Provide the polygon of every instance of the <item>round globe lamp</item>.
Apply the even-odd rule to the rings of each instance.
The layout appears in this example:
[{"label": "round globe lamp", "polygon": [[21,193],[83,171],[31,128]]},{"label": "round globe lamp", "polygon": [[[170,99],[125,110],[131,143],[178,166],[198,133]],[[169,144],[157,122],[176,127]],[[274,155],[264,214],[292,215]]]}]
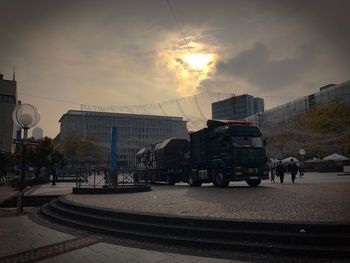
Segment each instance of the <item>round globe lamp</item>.
[{"label": "round globe lamp", "polygon": [[[25,183],[26,159],[26,147],[28,134],[28,130],[33,127],[37,125],[40,119],[40,114],[37,108],[34,106],[30,104],[19,104],[14,110],[12,116],[14,123],[23,129],[22,152],[22,162],[21,173],[20,188],[21,192],[24,189]],[[21,205],[23,210],[23,202]]]},{"label": "round globe lamp", "polygon": [[34,105],[28,104],[19,104],[14,110],[12,116],[14,123],[16,124],[24,130],[24,134],[23,139],[25,140],[27,139],[28,129],[29,129],[35,126],[39,123],[40,119],[40,114],[38,110]]}]

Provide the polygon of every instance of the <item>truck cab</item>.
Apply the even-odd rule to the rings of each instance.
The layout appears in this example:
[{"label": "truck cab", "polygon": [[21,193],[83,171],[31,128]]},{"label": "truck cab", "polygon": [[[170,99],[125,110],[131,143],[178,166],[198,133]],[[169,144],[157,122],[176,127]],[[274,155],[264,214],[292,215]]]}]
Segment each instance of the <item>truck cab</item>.
[{"label": "truck cab", "polygon": [[268,179],[268,175],[267,160],[264,146],[265,146],[260,129],[249,122],[235,121],[219,121],[211,120],[207,123],[208,127],[191,134],[191,152],[192,172],[189,177],[190,186],[199,186],[203,183],[211,182],[218,187],[226,187],[232,181],[245,181],[251,186],[258,186],[262,180]]}]

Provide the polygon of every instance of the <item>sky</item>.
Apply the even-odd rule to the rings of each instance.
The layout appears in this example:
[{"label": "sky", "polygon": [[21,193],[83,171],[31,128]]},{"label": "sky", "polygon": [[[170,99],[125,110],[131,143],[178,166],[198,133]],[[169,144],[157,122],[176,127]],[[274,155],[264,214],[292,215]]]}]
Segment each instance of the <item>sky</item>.
[{"label": "sky", "polygon": [[[43,0],[0,0],[0,71],[6,79],[12,79],[13,66],[15,66],[19,100],[37,106],[41,114],[40,126],[46,136],[55,137],[59,131],[59,119],[68,109],[80,110],[82,105],[122,106],[139,105],[150,105],[199,94],[205,94],[212,100],[211,91],[238,95],[247,94],[264,98],[266,109],[315,92],[322,86],[331,83],[340,83],[350,80],[350,15],[350,1],[334,0],[330,1],[244,0],[131,0],[120,1],[64,0],[59,1]],[[199,96],[197,102],[205,118],[210,118],[210,101]],[[199,115],[198,108],[189,109],[184,106],[187,115]],[[182,115],[169,107],[168,115]],[[151,113],[152,106],[141,108],[144,113]],[[180,99],[180,103],[188,103]]]}]

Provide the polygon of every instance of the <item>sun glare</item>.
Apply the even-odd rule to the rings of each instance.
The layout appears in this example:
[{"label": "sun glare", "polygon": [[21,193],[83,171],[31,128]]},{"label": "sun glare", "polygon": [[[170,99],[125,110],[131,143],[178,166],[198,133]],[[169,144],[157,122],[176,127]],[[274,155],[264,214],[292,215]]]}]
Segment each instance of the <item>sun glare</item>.
[{"label": "sun glare", "polygon": [[200,70],[204,70],[213,59],[211,54],[189,54],[183,58],[184,61],[189,64],[192,69],[202,71]]},{"label": "sun glare", "polygon": [[216,52],[215,47],[208,44],[195,41],[195,39],[200,37],[200,32],[197,36],[189,36],[186,45],[179,38],[178,34],[170,34],[164,41],[159,43],[159,48],[160,50],[158,60],[161,72],[164,70],[163,66],[165,65],[174,73],[177,92],[182,96],[190,96],[197,93],[196,92],[202,81],[207,79],[215,73],[216,62],[218,61],[219,56]]}]

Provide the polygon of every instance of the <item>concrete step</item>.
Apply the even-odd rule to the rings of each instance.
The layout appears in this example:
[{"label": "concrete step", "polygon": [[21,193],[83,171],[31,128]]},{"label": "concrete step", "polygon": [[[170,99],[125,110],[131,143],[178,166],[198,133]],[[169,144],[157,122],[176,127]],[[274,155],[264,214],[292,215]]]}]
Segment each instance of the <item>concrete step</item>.
[{"label": "concrete step", "polygon": [[88,214],[94,214],[106,217],[124,219],[128,221],[145,222],[169,225],[191,226],[195,226],[198,228],[224,229],[226,231],[240,229],[259,231],[264,231],[280,233],[301,233],[329,235],[338,235],[350,237],[350,224],[322,223],[311,223],[287,222],[242,220],[218,219],[198,217],[185,217],[172,215],[172,216],[161,214],[139,213],[135,212],[121,211],[111,209],[95,207],[90,206],[73,202],[61,196],[58,201],[61,206]]},{"label": "concrete step", "polygon": [[350,245],[350,240],[349,236],[338,234],[329,234],[325,235],[312,233],[288,232],[280,232],[263,230],[259,230],[243,228],[222,228],[218,227],[214,228],[208,227],[202,227],[195,225],[167,224],[163,222],[159,222],[155,217],[153,222],[146,222],[140,217],[138,221],[134,219],[130,220],[116,216],[105,216],[99,215],[98,210],[93,213],[82,212],[78,209],[67,208],[64,204],[56,200],[55,200],[50,203],[50,208],[54,210],[55,213],[64,215],[65,217],[77,219],[88,223],[104,225],[110,227],[137,230],[141,232],[148,232],[178,236],[191,236],[197,238],[219,238],[222,240],[247,240],[264,241],[286,243],[292,243],[294,242],[307,245],[316,244],[320,246],[329,246],[329,243],[341,245]]},{"label": "concrete step", "polygon": [[[350,255],[349,235],[346,231],[342,233],[291,232],[290,223],[286,224],[284,231],[275,231],[273,223],[266,227],[267,222],[263,222],[266,226],[260,230],[252,221],[242,227],[242,222],[234,221],[230,224],[225,220],[223,225],[219,225],[219,220],[215,220],[214,224],[209,219],[187,218],[174,217],[174,218],[147,214],[139,214],[95,208],[74,203],[63,198],[59,198],[42,207],[41,212],[45,217],[56,222],[73,227],[131,239],[144,240],[148,242],[165,243],[173,245],[196,247],[203,247],[211,249],[246,251],[277,254],[282,255],[293,255],[323,257],[344,257]],[[274,231],[267,231],[268,228],[274,229]],[[206,221],[208,227],[203,227]],[[336,229],[339,231],[339,225]]]},{"label": "concrete step", "polygon": [[190,237],[184,238],[148,233],[126,230],[119,229],[83,222],[78,220],[74,220],[52,212],[45,205],[41,211],[45,216],[58,223],[81,229],[115,236],[119,238],[126,238],[141,241],[158,243],[162,244],[177,245],[181,246],[203,248],[217,250],[239,251],[259,253],[268,253],[280,255],[305,256],[332,257],[345,257],[349,255],[349,253],[339,248],[330,247],[325,249],[319,250],[317,246],[283,245],[265,242],[243,241],[227,241],[208,239],[195,239]]},{"label": "concrete step", "polygon": [[[32,207],[41,206],[46,203],[47,203],[54,199],[56,199],[61,195],[40,195],[36,196],[24,196],[23,201],[23,206],[26,207]],[[0,207],[9,208],[13,208],[17,207],[17,196],[13,196],[12,198],[5,200],[2,204],[1,202]]]}]

